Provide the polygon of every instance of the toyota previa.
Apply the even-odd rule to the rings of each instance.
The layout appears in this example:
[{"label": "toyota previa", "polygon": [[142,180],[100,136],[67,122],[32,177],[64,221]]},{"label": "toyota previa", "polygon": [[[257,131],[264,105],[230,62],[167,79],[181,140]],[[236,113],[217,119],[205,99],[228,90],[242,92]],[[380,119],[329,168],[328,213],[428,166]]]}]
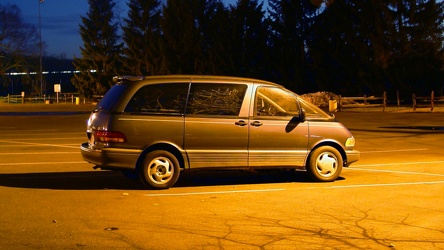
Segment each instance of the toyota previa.
[{"label": "toyota previa", "polygon": [[223,169],[238,170],[281,169],[290,170],[303,169],[315,181],[335,181],[343,169],[359,159],[359,152],[354,149],[355,140],[349,130],[330,115],[280,85],[262,80],[236,77],[184,75],[165,76],[133,77],[114,77],[115,83],[92,112],[87,122],[86,132],[88,141],[81,145],[81,152],[84,160],[93,164],[98,168],[106,170],[118,170],[128,175],[136,176],[148,187],[158,189],[169,188],[175,184],[183,170],[219,170]]}]

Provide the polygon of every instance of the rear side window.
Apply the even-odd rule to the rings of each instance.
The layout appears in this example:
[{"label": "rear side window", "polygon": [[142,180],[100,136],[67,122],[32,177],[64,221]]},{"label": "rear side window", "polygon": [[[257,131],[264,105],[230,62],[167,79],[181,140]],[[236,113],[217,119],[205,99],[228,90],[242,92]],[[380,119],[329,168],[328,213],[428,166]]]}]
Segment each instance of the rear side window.
[{"label": "rear side window", "polygon": [[111,110],[123,94],[127,88],[129,86],[121,84],[117,84],[113,86],[112,86],[104,96],[97,106],[99,109],[103,109],[109,111]]},{"label": "rear side window", "polygon": [[238,116],[241,108],[246,91],[248,85],[230,84],[214,84],[196,83],[192,83],[187,107],[186,114],[199,115]]},{"label": "rear side window", "polygon": [[183,114],[186,98],[188,91],[189,83],[167,83],[165,84],[159,84],[147,85],[139,89],[134,95],[129,102],[125,109],[125,112],[134,113],[157,114]]}]

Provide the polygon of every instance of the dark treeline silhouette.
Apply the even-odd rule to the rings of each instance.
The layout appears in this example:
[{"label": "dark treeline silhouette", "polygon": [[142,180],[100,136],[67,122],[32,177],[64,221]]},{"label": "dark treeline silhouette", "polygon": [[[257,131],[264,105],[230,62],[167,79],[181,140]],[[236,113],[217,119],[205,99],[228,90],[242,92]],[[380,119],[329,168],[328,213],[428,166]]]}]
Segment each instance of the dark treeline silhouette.
[{"label": "dark treeline silhouette", "polygon": [[113,83],[111,79],[116,75],[203,74],[251,77],[273,81],[299,93],[326,91],[344,95],[381,95],[384,90],[390,95],[398,90],[404,95],[428,95],[433,89],[437,95],[442,93],[444,85],[444,0],[279,0],[238,0],[235,4],[227,6],[220,0],[127,0],[128,13],[116,13],[115,0],[89,0],[89,12],[81,18],[80,31],[83,41],[82,56],[74,59],[75,68],[82,72],[72,77],[72,82],[82,96],[89,97],[96,94],[104,94]]},{"label": "dark treeline silhouette", "polygon": [[274,81],[300,93],[322,90],[345,95],[381,94],[385,90],[395,92],[399,90],[407,95],[418,93],[441,92],[444,84],[444,66],[443,33],[444,11],[442,1],[400,0],[396,1],[306,0],[269,0],[266,5],[256,0],[239,0],[235,5],[225,6],[218,0],[203,0],[167,1],[163,6],[160,1],[130,0],[128,17],[123,22],[123,38],[124,44],[122,66],[118,72],[122,74],[153,75],[160,74],[211,74],[253,77]]}]

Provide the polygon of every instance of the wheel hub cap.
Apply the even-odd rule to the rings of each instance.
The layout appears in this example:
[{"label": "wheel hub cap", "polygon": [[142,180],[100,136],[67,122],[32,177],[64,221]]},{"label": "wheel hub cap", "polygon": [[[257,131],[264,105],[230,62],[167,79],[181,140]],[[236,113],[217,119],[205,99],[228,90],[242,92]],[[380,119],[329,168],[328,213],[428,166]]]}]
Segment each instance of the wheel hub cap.
[{"label": "wheel hub cap", "polygon": [[337,166],[337,159],[331,155],[329,154],[323,154],[319,156],[317,160],[317,170],[320,175],[325,176],[330,176],[334,174],[336,170]]}]

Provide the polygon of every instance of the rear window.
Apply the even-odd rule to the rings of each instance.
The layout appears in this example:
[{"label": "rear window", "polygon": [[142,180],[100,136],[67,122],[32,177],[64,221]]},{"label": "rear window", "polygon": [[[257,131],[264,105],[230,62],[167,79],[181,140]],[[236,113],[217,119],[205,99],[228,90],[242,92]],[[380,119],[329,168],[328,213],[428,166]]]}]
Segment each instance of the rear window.
[{"label": "rear window", "polygon": [[173,114],[178,115],[183,114],[189,86],[189,83],[166,83],[162,84],[157,84],[147,85],[138,90],[131,99],[125,109],[125,112],[133,113],[154,114]]},{"label": "rear window", "polygon": [[121,84],[117,84],[111,87],[111,88],[104,96],[97,106],[99,109],[103,109],[109,111],[111,110],[118,101],[128,87],[129,86]]}]

